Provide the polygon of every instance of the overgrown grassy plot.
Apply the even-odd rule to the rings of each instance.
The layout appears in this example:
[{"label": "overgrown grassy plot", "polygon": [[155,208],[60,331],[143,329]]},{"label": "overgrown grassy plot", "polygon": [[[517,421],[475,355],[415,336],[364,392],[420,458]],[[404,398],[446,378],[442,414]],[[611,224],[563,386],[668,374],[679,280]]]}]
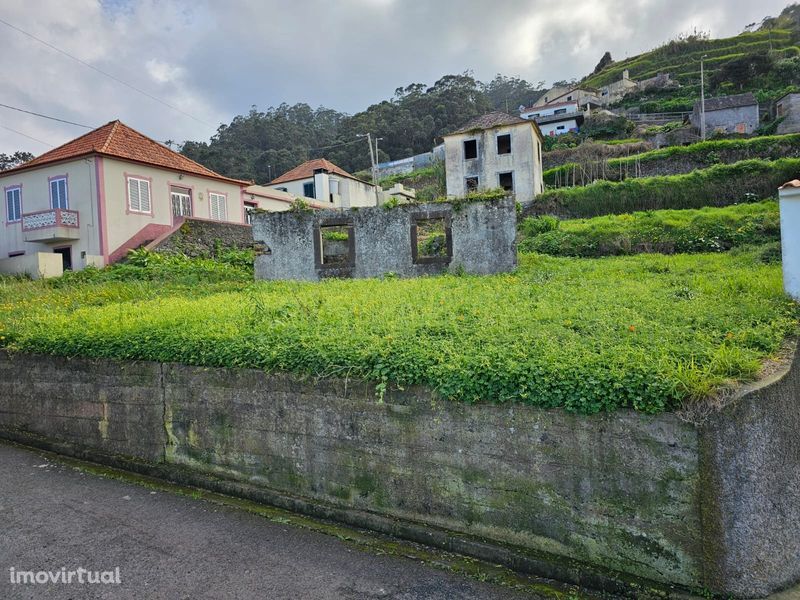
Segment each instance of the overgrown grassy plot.
[{"label": "overgrown grassy plot", "polygon": [[588,413],[625,407],[650,412],[674,409],[684,401],[704,396],[729,380],[755,378],[762,360],[775,353],[796,327],[796,308],[781,292],[780,266],[759,263],[754,254],[669,256],[652,255],[591,260],[522,255],[517,273],[490,277],[447,276],[404,280],[327,280],[318,284],[279,282],[252,284],[235,275],[226,286],[220,283],[187,285],[172,283],[168,279],[115,281],[98,276],[59,287],[40,282],[6,282],[0,285],[0,341],[13,350],[79,356],[170,361],[209,366],[249,367],[309,374],[368,378],[377,383],[378,396],[387,385],[426,384],[445,398],[468,402],[519,402]]}]

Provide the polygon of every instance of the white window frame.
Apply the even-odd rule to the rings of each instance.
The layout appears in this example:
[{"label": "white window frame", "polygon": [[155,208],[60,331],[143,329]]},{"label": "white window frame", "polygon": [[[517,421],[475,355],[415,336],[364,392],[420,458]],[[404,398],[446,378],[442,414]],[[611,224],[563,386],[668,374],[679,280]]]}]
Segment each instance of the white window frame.
[{"label": "white window frame", "polygon": [[[193,217],[193,205],[190,190],[180,191],[172,189],[170,192],[170,198],[172,214],[176,217]],[[180,214],[176,213],[175,207],[176,199],[180,206]],[[188,212],[184,211],[188,206]]]},{"label": "white window frame", "polygon": [[[17,223],[22,221],[22,205],[21,186],[16,186],[5,189],[6,205],[6,211],[7,223]],[[11,202],[14,202],[13,196],[16,196],[15,203],[16,201],[16,211],[11,211]]]},{"label": "white window frame", "polygon": [[219,192],[208,192],[209,204],[209,215],[212,220],[223,221],[227,221],[227,195]]},{"label": "white window frame", "polygon": [[[126,176],[126,189],[128,205],[128,213],[145,214],[151,215],[153,213],[152,206],[152,194],[150,180],[144,178],[133,176]],[[147,197],[146,200],[146,206],[142,201],[142,190],[146,190]],[[135,185],[136,197],[134,200],[133,190]]]},{"label": "white window frame", "polygon": [[[49,180],[50,205],[51,209],[69,209],[68,179],[65,175],[64,176],[56,177]],[[64,196],[62,199],[58,191],[58,183],[64,181]],[[53,193],[55,183],[56,195],[55,197]]]}]

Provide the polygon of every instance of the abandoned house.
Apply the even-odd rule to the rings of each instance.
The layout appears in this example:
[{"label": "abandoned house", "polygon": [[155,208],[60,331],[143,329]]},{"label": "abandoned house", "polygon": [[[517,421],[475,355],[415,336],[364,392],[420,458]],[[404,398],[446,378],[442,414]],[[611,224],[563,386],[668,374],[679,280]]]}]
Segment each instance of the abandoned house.
[{"label": "abandoned house", "polygon": [[792,92],[779,99],[776,104],[776,117],[782,119],[777,128],[777,134],[783,134],[796,133],[800,132],[800,92]]},{"label": "abandoned house", "polygon": [[536,108],[531,108],[520,107],[520,117],[529,120],[534,120],[539,126],[543,136],[554,136],[577,131],[584,120],[584,114],[575,101],[550,104]]},{"label": "abandoned house", "polygon": [[445,159],[447,195],[453,197],[464,197],[470,192],[501,188],[514,195],[519,202],[530,201],[543,190],[542,153],[542,133],[535,121],[524,119],[501,112],[493,112],[474,119],[456,131],[445,136]]},{"label": "abandoned house", "polygon": [[[705,125],[707,134],[710,135],[716,132],[729,133],[749,134],[759,127],[759,110],[758,103],[754,95],[750,92],[742,94],[712,98],[705,100]],[[701,121],[701,104],[698,100],[694,105],[694,109],[690,117],[691,124],[697,129],[702,130]]]}]

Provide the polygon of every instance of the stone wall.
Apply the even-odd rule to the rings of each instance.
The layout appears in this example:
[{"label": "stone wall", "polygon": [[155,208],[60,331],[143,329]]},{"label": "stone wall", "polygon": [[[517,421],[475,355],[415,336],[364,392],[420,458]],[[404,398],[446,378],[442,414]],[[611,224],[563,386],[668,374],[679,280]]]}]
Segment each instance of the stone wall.
[{"label": "stone wall", "polygon": [[649,587],[703,588],[745,596],[762,595],[800,579],[800,445],[798,441],[800,368],[779,373],[760,386],[747,389],[699,428],[671,414],[653,416],[627,411],[589,416],[517,405],[468,405],[443,402],[424,389],[392,390],[378,403],[373,385],[341,380],[308,380],[256,371],[0,354],[0,436],[179,480],[447,548],[548,577],[641,597]]},{"label": "stone wall", "polygon": [[[459,205],[440,203],[416,205],[400,205],[392,208],[370,207],[356,209],[254,214],[253,238],[260,249],[255,261],[256,279],[318,280],[325,277],[379,277],[389,273],[404,277],[409,277],[461,270],[473,274],[490,274],[509,271],[516,267],[516,210],[514,198],[509,197],[498,200],[469,202]],[[426,219],[442,219],[446,222],[448,239],[445,255],[431,260],[415,256],[415,224]],[[320,231],[327,226],[349,228],[351,250],[347,260],[326,265],[321,258],[323,240]]]},{"label": "stone wall", "polygon": [[250,226],[236,223],[224,223],[199,219],[186,218],[178,228],[166,238],[156,240],[148,249],[169,253],[178,253],[193,257],[201,257],[214,255],[216,248],[250,249],[254,245]]}]

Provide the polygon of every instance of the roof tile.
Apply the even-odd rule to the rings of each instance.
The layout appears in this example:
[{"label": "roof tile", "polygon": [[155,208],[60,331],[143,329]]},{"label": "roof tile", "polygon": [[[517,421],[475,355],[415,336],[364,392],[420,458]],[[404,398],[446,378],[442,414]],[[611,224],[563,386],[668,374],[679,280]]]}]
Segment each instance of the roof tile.
[{"label": "roof tile", "polygon": [[342,169],[328,160],[319,158],[307,161],[297,166],[285,173],[270,182],[270,185],[275,184],[306,179],[313,177],[315,171],[322,170],[345,177],[353,179],[357,179],[356,177]]},{"label": "roof tile", "polygon": [[225,177],[174,151],[129,127],[117,119],[43,154],[22,165],[3,172],[3,174],[24,170],[56,162],[93,154],[97,154],[151,165],[239,184],[247,184],[251,182]]}]

